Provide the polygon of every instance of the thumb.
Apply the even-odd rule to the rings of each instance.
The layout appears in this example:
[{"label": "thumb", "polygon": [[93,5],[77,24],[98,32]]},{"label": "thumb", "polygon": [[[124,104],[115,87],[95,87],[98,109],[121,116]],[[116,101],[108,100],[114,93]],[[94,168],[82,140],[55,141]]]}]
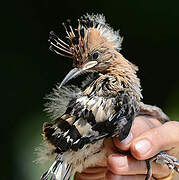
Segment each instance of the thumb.
[{"label": "thumb", "polygon": [[[168,122],[159,127],[154,128],[142,134],[133,140],[130,147],[130,150],[132,154],[136,159],[140,160],[144,160],[152,157],[161,151],[166,151],[176,149],[177,146],[179,146],[179,122],[171,121],[172,122]],[[171,154],[174,155],[176,154]]]}]

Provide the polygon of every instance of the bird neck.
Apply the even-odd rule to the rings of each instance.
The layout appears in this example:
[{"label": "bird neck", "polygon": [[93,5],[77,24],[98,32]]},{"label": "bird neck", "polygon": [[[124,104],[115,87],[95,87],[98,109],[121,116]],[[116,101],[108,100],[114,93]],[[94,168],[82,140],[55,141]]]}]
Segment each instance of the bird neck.
[{"label": "bird neck", "polygon": [[114,58],[110,65],[106,71],[107,74],[115,76],[118,80],[118,81],[123,83],[125,87],[131,89],[135,94],[138,99],[142,98],[140,86],[140,81],[136,74],[137,70],[138,72],[138,67],[133,64],[127,60],[119,53],[115,59]]}]

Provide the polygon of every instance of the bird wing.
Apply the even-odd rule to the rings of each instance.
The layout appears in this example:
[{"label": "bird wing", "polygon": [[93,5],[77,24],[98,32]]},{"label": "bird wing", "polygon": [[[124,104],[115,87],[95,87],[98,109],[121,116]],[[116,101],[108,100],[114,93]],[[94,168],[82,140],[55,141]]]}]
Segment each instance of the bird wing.
[{"label": "bird wing", "polygon": [[[105,112],[102,107],[104,107],[104,103],[108,102],[103,96],[101,101],[101,97],[95,96],[93,98],[89,97],[81,97],[80,96],[81,100],[78,98],[71,101],[66,111],[62,116],[58,118],[52,123],[45,123],[43,127],[44,137],[48,142],[57,148],[56,150],[61,153],[71,149],[75,151],[84,147],[84,145],[95,142],[106,137],[110,137],[118,134],[120,140],[123,140],[128,134],[130,130],[133,121],[136,114],[136,111],[133,97],[126,91],[120,91],[117,96],[110,106],[112,114],[107,117]],[[101,122],[100,120],[96,121],[99,115],[103,119]],[[89,102],[94,101],[94,104],[89,106]],[[102,117],[106,117],[105,119]]]}]

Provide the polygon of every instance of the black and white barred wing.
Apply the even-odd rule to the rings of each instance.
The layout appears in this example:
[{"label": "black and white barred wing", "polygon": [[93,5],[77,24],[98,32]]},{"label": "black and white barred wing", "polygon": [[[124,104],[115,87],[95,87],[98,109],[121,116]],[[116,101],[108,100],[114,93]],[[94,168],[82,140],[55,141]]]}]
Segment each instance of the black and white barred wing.
[{"label": "black and white barred wing", "polygon": [[[57,154],[57,157],[54,163],[47,172],[43,175],[42,180],[47,180],[50,176],[51,172],[53,174],[51,178],[55,178],[59,176],[64,180],[68,179],[71,176],[77,171],[82,171],[84,167],[89,167],[93,163],[88,159],[93,159],[95,164],[95,160],[91,157],[100,152],[103,145],[103,139],[106,137],[110,137],[118,134],[120,140],[123,140],[128,134],[130,130],[135,114],[134,102],[129,93],[121,91],[116,98],[110,97],[91,96],[93,97],[83,96],[76,96],[76,98],[71,99],[65,112],[62,116],[57,118],[53,123],[44,123],[43,130],[44,138],[49,145],[53,147],[52,152]],[[106,102],[110,105],[105,104]],[[111,113],[107,113],[108,111]],[[105,115],[109,114],[109,116]]]}]

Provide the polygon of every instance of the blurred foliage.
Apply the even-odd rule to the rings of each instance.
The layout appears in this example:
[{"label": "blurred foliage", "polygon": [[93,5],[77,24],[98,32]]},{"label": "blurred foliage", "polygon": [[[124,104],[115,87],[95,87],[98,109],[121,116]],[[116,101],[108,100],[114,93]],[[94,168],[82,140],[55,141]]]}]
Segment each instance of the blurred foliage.
[{"label": "blurred foliage", "polygon": [[64,30],[61,23],[67,19],[75,20],[85,13],[104,13],[109,24],[116,29],[120,28],[121,34],[124,38],[122,54],[132,62],[139,66],[140,70],[138,74],[141,80],[143,90],[144,102],[157,105],[161,107],[170,115],[173,120],[179,120],[179,94],[178,67],[177,62],[179,58],[178,51],[179,33],[179,13],[178,9],[179,5],[179,1],[175,0],[169,1],[155,0],[147,1],[138,0],[134,1],[106,0],[76,1],[38,0],[40,1],[30,0],[25,1],[19,0],[13,1],[3,1],[1,5],[1,42],[0,46],[1,70],[1,96],[2,113],[1,120],[2,145],[1,152],[2,156],[1,171],[2,180],[33,180],[38,179],[43,169],[32,162],[35,158],[33,149],[41,143],[41,127],[44,121],[48,121],[47,116],[43,113],[44,96],[49,93],[56,83],[61,81],[64,76],[71,67],[72,62],[66,58],[60,57],[52,53],[48,49],[48,33],[52,29],[64,36]]}]

